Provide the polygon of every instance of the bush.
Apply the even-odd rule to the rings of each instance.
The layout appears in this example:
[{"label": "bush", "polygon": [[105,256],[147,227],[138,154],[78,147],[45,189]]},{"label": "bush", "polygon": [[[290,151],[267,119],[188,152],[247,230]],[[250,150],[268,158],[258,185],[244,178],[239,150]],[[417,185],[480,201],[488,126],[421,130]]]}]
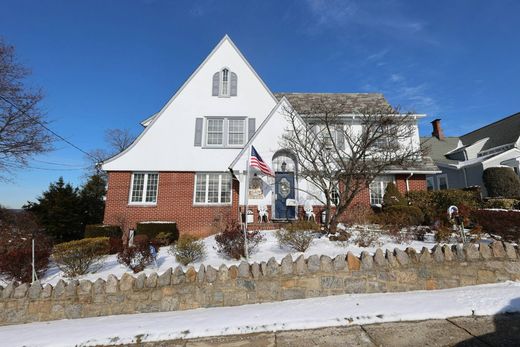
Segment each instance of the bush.
[{"label": "bush", "polygon": [[203,241],[196,237],[191,235],[182,235],[179,239],[175,244],[171,246],[170,253],[173,254],[178,262],[184,265],[202,260],[205,256],[205,245]]},{"label": "bush", "polygon": [[448,207],[454,205],[460,208],[464,205],[467,210],[473,210],[479,207],[480,203],[480,195],[478,191],[470,190],[448,189],[449,190],[427,191],[412,191],[407,193],[407,196],[412,206],[419,208],[424,214],[425,223],[430,225],[440,219],[445,219]]},{"label": "bush", "polygon": [[135,235],[147,235],[150,241],[154,239],[161,233],[167,233],[165,234],[171,233],[171,238],[170,243],[178,240],[179,237],[179,233],[175,222],[142,222],[138,223],[135,231]]},{"label": "bush", "polygon": [[393,205],[389,207],[386,207],[383,211],[379,216],[381,223],[379,224],[388,225],[395,225],[404,227],[407,226],[417,226],[421,225],[424,221],[424,215],[422,211],[418,208],[414,206],[398,205]]},{"label": "bush", "polygon": [[120,227],[115,225],[104,225],[98,224],[96,225],[86,225],[85,229],[84,238],[107,237],[117,237],[122,238],[122,231]]},{"label": "bush", "polygon": [[510,210],[515,208],[520,204],[520,200],[512,199],[496,198],[492,198],[494,199],[489,199],[482,205],[486,208],[501,209],[505,209]]},{"label": "bush", "polygon": [[514,211],[502,211],[481,209],[473,212],[473,216],[485,232],[499,236],[505,241],[514,242],[520,242],[520,212]]},{"label": "bush", "polygon": [[125,265],[131,269],[135,273],[142,271],[155,260],[150,249],[150,241],[147,235],[136,235],[134,238],[134,242],[133,246],[124,248],[121,252],[118,253],[118,262]]},{"label": "bush", "polygon": [[61,243],[54,247],[52,256],[58,267],[64,272],[67,277],[74,277],[86,274],[89,270],[93,272],[97,271],[101,265],[101,262],[109,252],[109,237],[97,237]]},{"label": "bush", "polygon": [[154,239],[151,241],[152,243],[156,248],[170,245],[173,241],[173,234],[169,232],[160,232],[160,233],[156,235]]},{"label": "bush", "polygon": [[341,221],[344,225],[348,226],[359,225],[363,225],[370,224],[374,222],[375,215],[372,207],[362,203],[355,203],[349,207],[348,211],[341,216]]},{"label": "bush", "polygon": [[39,278],[46,273],[49,263],[49,259],[52,249],[52,243],[49,237],[40,231],[35,217],[31,214],[26,212],[17,213],[13,213],[4,209],[0,208],[0,274],[10,280],[21,282],[31,282],[32,278],[32,237],[34,233],[35,245],[35,267],[36,273]]},{"label": "bush", "polygon": [[503,167],[494,167],[484,170],[483,177],[484,184],[490,197],[498,197],[513,198],[520,197],[520,179],[511,168]]},{"label": "bush", "polygon": [[122,238],[118,237],[110,237],[109,240],[109,254],[116,254],[122,251],[123,249],[123,242]]},{"label": "bush", "polygon": [[289,224],[287,228],[283,228],[277,231],[276,231],[275,235],[277,239],[280,246],[286,246],[296,251],[301,252],[305,252],[312,242],[314,238],[314,233],[320,230],[320,227],[317,223],[309,221],[298,221],[298,222]]},{"label": "bush", "polygon": [[387,185],[383,199],[383,208],[387,207],[396,206],[407,205],[407,201],[406,200],[399,191],[396,186],[393,182],[391,182],[387,184]]},{"label": "bush", "polygon": [[[229,220],[224,231],[216,235],[215,236],[218,252],[226,255],[237,260],[245,256],[244,234],[241,225],[235,220]],[[262,235],[257,231],[247,232],[248,255],[252,254],[264,239]]]}]

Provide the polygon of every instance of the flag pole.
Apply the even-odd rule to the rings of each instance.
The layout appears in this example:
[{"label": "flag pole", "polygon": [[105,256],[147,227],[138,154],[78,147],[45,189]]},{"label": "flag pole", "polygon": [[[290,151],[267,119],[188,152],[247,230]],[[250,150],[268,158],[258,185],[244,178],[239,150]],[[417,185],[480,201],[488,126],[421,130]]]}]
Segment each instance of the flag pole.
[{"label": "flag pole", "polygon": [[244,247],[245,257],[247,261],[249,257],[248,252],[248,242],[247,238],[248,230],[248,205],[249,185],[250,165],[251,147],[249,147],[247,152],[246,167],[246,175],[245,190],[244,188],[245,194],[245,212],[244,233]]}]

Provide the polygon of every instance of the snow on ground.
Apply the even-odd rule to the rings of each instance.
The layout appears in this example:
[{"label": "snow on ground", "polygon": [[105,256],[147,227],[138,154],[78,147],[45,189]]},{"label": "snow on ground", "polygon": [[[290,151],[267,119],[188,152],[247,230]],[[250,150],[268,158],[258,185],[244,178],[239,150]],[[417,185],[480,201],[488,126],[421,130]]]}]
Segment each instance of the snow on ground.
[{"label": "snow on ground", "polygon": [[433,291],[421,291],[398,293],[356,294],[230,307],[198,309],[194,310],[143,314],[125,315],[42,322],[0,327],[0,340],[4,346],[68,346],[77,345],[86,346],[119,343],[135,343],[139,335],[142,342],[211,336],[243,334],[255,332],[318,328],[322,327],[402,321],[449,318],[458,316],[487,315],[508,312],[520,312],[520,282],[508,282],[497,284],[492,284]]},{"label": "snow on ground", "polygon": [[[431,242],[412,241],[409,243],[396,243],[390,236],[386,235],[380,236],[378,242],[379,246],[369,247],[359,247],[351,243],[332,242],[326,237],[316,238],[306,252],[292,252],[287,248],[280,248],[276,239],[273,231],[265,231],[261,232],[265,239],[259,246],[257,251],[250,256],[249,263],[267,261],[273,256],[279,263],[289,252],[295,260],[302,253],[306,258],[314,254],[334,257],[341,254],[345,254],[349,251],[356,255],[360,255],[363,250],[372,253],[378,248],[393,250],[395,248],[403,249],[410,247],[419,251],[424,247],[431,248],[436,244]],[[216,243],[214,236],[209,236],[204,239],[207,257],[202,262],[198,262],[191,264],[197,269],[203,264],[217,268],[224,264],[228,266],[237,265],[241,262],[234,259],[230,259],[218,253]],[[126,272],[133,274],[127,267],[118,263],[116,255],[110,255],[105,260],[101,268],[95,273],[89,273],[76,279],[87,279],[93,281],[99,278],[106,279],[111,273],[119,278]],[[157,267],[154,265],[148,267],[143,271],[148,274],[155,272],[162,273],[170,268],[174,268],[180,265],[169,252],[169,247],[163,247],[158,251],[157,262]],[[44,283],[56,284],[61,279],[67,280],[59,269],[55,267],[51,267],[40,281]]]}]

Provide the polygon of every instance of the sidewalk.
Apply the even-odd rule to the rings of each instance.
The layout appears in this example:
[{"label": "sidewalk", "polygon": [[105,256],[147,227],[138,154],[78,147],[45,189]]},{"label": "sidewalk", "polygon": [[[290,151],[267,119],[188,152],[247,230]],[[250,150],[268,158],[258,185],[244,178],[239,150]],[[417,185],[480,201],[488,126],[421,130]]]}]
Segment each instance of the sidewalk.
[{"label": "sidewalk", "polygon": [[520,314],[504,315],[454,318],[442,320],[431,320],[415,322],[402,322],[343,327],[333,327],[309,330],[300,330],[228,336],[224,337],[203,338],[128,345],[132,347],[142,346],[147,347],[180,346],[184,347],[229,346],[236,347],[240,346],[263,347],[274,346],[287,347],[291,346],[300,347],[323,346],[367,346],[414,346],[494,346],[499,347],[520,346]]}]

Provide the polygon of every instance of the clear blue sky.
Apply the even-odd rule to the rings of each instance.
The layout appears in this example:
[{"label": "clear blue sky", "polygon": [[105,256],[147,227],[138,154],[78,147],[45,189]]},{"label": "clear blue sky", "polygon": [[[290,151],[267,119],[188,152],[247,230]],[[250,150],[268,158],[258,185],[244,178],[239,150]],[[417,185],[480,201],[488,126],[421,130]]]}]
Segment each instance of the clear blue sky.
[{"label": "clear blue sky", "polygon": [[[520,110],[520,40],[518,36],[518,19],[520,15],[520,1],[398,1],[328,1],[324,0],[278,1],[162,1],[156,0],[50,1],[0,0],[0,36],[16,47],[20,62],[32,69],[31,83],[44,89],[46,96],[43,105],[53,129],[86,150],[103,147],[103,133],[106,128],[128,128],[137,134],[141,129],[139,122],[159,110],[227,32],[272,91],[325,92],[383,92],[391,103],[430,116],[421,123],[421,134],[431,133],[429,122],[435,117],[442,117],[445,132],[450,135],[458,135]],[[82,154],[61,142],[55,142],[56,151],[38,157],[30,166],[48,169],[29,169],[18,172],[10,183],[0,182],[0,203],[15,208],[36,197],[61,175],[68,181],[78,185],[83,181],[85,160]]]}]

